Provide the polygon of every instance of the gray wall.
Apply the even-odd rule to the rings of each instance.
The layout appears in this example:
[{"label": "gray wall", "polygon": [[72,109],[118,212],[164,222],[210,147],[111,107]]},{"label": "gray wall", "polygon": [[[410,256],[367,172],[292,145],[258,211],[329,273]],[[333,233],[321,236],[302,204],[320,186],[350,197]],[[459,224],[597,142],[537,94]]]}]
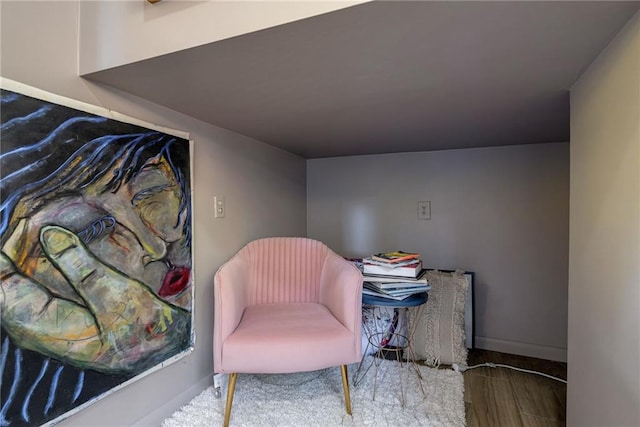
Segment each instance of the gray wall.
[{"label": "gray wall", "polygon": [[[0,6],[1,24],[1,55],[0,74],[4,77],[81,101],[108,108],[141,120],[190,133],[194,143],[194,175],[195,321],[196,343],[194,352],[176,363],[149,375],[89,407],[60,424],[66,426],[92,426],[159,425],[162,420],[210,384],[213,370],[212,361],[213,296],[212,279],[217,268],[245,243],[255,238],[274,235],[304,236],[306,231],[305,161],[301,158],[230,132],[203,123],[139,99],[96,85],[77,77],[78,16],[79,2],[2,2]],[[213,197],[216,193],[226,195],[227,213],[224,219],[213,219]]]},{"label": "gray wall", "polygon": [[280,0],[240,1],[207,1],[189,0],[169,1],[153,4],[143,1],[85,1],[81,3],[80,16],[80,56],[79,67],[81,75],[179,51],[302,19],[358,4],[368,0],[311,1],[284,2]]},{"label": "gray wall", "polygon": [[639,12],[582,76],[571,92],[571,186],[569,292],[569,342],[567,426],[640,426],[640,14]]},{"label": "gray wall", "polygon": [[[481,348],[566,361],[567,335],[567,308],[569,165],[569,143],[551,144],[319,159],[307,161],[307,231],[309,236],[325,241],[335,250],[347,256],[366,256],[374,252],[400,249],[421,252],[425,266],[444,269],[464,269],[476,272],[475,303],[476,345]],[[417,220],[417,201],[431,201],[431,220]]]}]

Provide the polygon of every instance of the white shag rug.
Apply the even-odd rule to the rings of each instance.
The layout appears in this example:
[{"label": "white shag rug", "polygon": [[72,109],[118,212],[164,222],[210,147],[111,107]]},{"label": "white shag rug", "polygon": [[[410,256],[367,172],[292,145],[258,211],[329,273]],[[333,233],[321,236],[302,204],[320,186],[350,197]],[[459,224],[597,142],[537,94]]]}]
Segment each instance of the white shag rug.
[{"label": "white shag rug", "polygon": [[[465,426],[465,415],[462,374],[451,370],[437,369],[419,366],[423,379],[423,395],[416,373],[410,365],[387,360],[378,360],[377,385],[374,401],[372,396],[376,377],[373,366],[355,387],[352,374],[357,370],[357,364],[348,366],[353,416],[347,415],[344,404],[341,376],[339,367],[304,373],[269,375],[238,375],[230,422],[231,426],[289,426],[293,427],[306,426],[330,427],[335,426]],[[213,387],[209,387],[189,403],[163,422],[162,427],[201,427],[222,426],[226,397],[226,388],[220,400],[215,397]],[[404,406],[402,400],[401,388],[404,393]]]}]

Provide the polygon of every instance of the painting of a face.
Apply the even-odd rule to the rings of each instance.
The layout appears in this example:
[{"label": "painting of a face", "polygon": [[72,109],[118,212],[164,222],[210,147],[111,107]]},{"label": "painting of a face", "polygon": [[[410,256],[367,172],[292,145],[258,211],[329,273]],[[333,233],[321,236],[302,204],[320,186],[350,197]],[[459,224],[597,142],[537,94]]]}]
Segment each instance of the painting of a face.
[{"label": "painting of a face", "polygon": [[[0,416],[3,425],[50,420],[169,360],[189,351],[194,340],[191,327],[192,297],[191,203],[190,198],[190,148],[188,139],[54,104],[7,90],[2,90],[2,107],[0,167],[1,211],[1,285],[0,301],[2,334]],[[58,386],[65,371],[75,378],[74,393],[62,398]],[[41,403],[34,397],[43,394],[45,400]],[[37,393],[39,387],[50,391]]]}]

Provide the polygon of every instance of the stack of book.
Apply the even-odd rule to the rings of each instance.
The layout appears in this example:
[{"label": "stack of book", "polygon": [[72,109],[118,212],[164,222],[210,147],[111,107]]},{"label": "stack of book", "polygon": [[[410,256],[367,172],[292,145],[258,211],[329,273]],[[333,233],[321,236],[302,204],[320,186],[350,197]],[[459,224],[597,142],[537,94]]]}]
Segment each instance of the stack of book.
[{"label": "stack of book", "polygon": [[431,288],[425,277],[426,270],[422,269],[422,262],[418,253],[412,253],[401,251],[378,253],[362,260],[363,281],[363,293],[370,295],[397,300],[402,300],[418,293],[426,292]]}]

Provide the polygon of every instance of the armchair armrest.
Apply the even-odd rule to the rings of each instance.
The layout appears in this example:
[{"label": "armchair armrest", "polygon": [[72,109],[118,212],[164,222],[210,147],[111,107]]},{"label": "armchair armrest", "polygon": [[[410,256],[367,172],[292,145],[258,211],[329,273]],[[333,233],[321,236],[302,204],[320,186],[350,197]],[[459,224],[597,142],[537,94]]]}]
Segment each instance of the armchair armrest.
[{"label": "armchair armrest", "polygon": [[320,302],[329,308],[332,313],[345,327],[359,336],[361,335],[362,273],[352,264],[333,252],[329,252],[325,263],[323,269],[320,281]]},{"label": "armchair armrest", "polygon": [[223,344],[227,337],[232,334],[239,324],[248,302],[248,295],[247,288],[249,277],[249,268],[246,261],[242,258],[236,256],[228,261],[219,268],[214,277],[214,336],[213,343],[214,365],[214,371],[217,373],[225,372],[221,363],[222,359]]}]

